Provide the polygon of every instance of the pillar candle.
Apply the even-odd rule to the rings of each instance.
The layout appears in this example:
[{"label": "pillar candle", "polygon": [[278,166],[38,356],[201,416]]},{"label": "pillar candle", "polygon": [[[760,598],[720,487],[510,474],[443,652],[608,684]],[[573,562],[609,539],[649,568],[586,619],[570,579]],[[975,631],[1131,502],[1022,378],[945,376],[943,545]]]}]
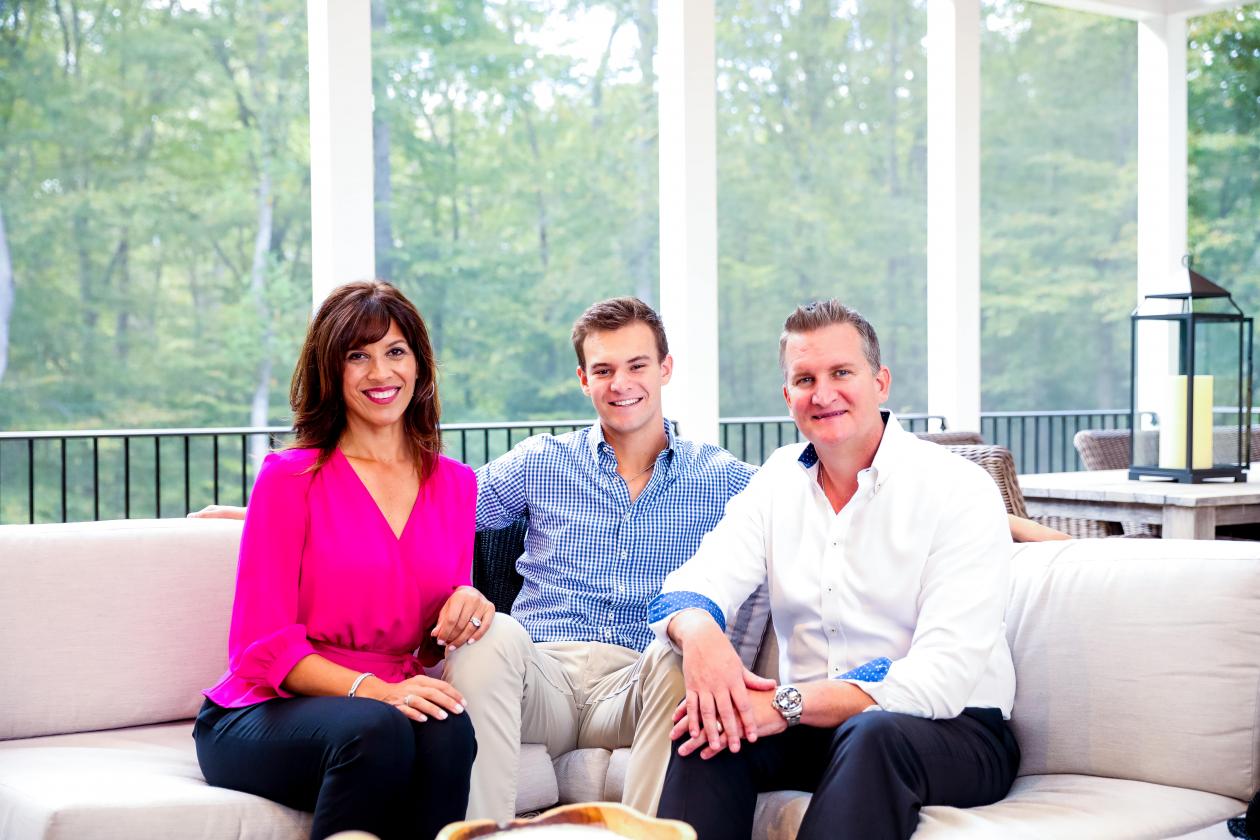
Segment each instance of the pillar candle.
[{"label": "pillar candle", "polygon": [[[1159,464],[1161,468],[1184,469],[1186,465],[1185,446],[1186,442],[1187,392],[1185,375],[1174,375],[1170,379],[1166,412],[1162,412],[1159,440]],[[1209,375],[1196,375],[1194,379],[1193,432],[1193,469],[1209,468],[1213,466],[1213,377]]]}]

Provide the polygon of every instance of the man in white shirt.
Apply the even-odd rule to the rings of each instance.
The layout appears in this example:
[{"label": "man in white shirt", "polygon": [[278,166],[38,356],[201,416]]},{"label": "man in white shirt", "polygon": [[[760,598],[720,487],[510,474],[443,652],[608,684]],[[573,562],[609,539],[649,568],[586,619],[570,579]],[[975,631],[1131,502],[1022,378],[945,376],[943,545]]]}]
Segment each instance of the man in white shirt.
[{"label": "man in white shirt", "polygon": [[[655,633],[682,653],[687,696],[676,714],[675,743],[658,814],[691,822],[702,840],[749,837],[758,792],[781,789],[812,791],[798,837],[909,838],[923,805],[977,806],[1004,797],[1018,770],[1019,750],[1007,724],[1014,696],[1014,671],[1003,628],[1012,540],[996,485],[981,469],[937,445],[918,440],[880,407],[888,397],[892,374],[880,363],[876,332],[860,314],[831,299],[799,308],[788,318],[779,344],[785,400],[807,443],[780,448],[727,508],[722,522],[706,536],[694,557],[667,578],[648,615]],[[749,592],[768,578],[781,686],[744,671],[722,629]]]}]

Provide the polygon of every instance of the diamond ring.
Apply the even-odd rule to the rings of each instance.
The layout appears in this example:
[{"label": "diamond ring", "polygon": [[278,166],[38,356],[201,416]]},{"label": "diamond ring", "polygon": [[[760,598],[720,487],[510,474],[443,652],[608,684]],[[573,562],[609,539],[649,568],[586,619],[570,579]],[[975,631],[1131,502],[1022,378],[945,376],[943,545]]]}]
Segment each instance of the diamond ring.
[{"label": "diamond ring", "polygon": [[482,625],[482,621],[477,617],[473,615],[469,622],[473,627],[479,629]]}]

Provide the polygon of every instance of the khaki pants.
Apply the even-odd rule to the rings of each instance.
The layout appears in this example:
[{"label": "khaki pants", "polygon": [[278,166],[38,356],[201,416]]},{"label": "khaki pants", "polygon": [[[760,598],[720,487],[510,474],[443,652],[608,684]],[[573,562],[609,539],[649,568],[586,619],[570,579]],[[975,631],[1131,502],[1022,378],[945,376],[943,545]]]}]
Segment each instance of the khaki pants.
[{"label": "khaki pants", "polygon": [[519,623],[507,615],[498,614],[486,635],[474,645],[465,645],[447,659],[444,675],[463,695],[476,732],[478,751],[472,770],[468,818],[511,819],[515,813],[520,743],[544,743],[553,758],[577,748],[598,747],[610,750],[631,746],[622,802],[651,816],[655,813],[672,747],[668,735],[674,710],[685,694],[680,658],[661,642],[653,642],[643,654],[623,647],[595,642],[559,642],[535,644]]}]

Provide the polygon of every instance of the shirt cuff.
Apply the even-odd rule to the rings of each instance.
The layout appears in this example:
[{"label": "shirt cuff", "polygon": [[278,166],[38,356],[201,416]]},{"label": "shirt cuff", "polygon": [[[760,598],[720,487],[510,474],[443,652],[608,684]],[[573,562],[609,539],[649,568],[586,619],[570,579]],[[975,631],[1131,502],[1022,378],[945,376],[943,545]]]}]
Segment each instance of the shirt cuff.
[{"label": "shirt cuff", "polygon": [[882,682],[887,675],[892,664],[891,660],[886,657],[881,657],[854,668],[834,678],[840,680],[857,683],[875,683]]},{"label": "shirt cuff", "polygon": [[658,594],[648,605],[648,623],[659,639],[677,653],[681,653],[677,645],[669,638],[667,630],[670,619],[676,614],[686,609],[697,608],[708,612],[725,633],[726,625],[724,613],[714,601],[699,593],[687,591],[674,591]]}]

